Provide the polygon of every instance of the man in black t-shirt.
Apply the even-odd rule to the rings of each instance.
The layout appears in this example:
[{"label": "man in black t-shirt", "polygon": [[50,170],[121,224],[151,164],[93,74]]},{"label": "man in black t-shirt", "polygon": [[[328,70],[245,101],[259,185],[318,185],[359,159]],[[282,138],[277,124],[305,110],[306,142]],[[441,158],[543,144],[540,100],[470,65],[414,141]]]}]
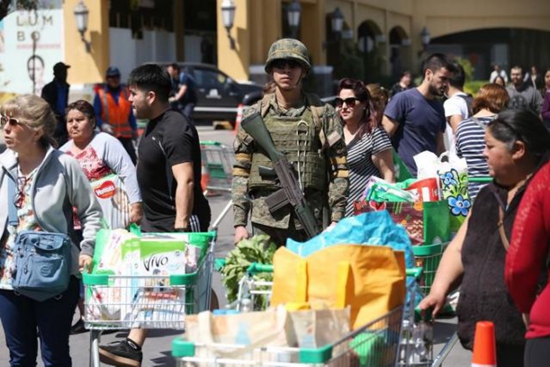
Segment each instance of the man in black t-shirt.
[{"label": "man in black t-shirt", "polygon": [[[141,224],[143,232],[171,232],[176,231],[191,232],[206,231],[210,223],[211,214],[209,205],[201,190],[200,184],[201,174],[201,156],[199,138],[195,127],[180,112],[172,110],[168,101],[171,86],[170,75],[158,65],[149,64],[138,67],[132,71],[129,78],[130,99],[136,119],[150,119],[139,145],[138,154],[137,175],[143,201],[144,218]],[[146,338],[146,329],[132,329],[126,339],[112,344],[100,347],[100,361],[110,365],[140,365],[142,360],[141,348]]]}]

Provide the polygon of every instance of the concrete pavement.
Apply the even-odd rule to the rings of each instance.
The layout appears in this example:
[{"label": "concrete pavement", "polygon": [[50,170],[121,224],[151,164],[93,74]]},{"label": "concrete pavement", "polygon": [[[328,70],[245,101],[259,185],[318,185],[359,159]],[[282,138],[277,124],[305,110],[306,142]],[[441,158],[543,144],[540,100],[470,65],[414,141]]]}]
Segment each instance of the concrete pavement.
[{"label": "concrete pavement", "polygon": [[[143,366],[175,366],[175,362],[171,357],[171,342],[181,332],[173,330],[152,330],[144,346],[144,357]],[[89,332],[79,335],[71,336],[70,343],[74,367],[89,367]],[[232,226],[231,211],[220,224],[218,232],[218,239],[216,245],[216,257],[223,257],[233,248],[233,226]],[[438,320],[435,325],[434,348],[436,355],[455,330],[456,319]],[[215,131],[210,127],[199,127],[199,133],[201,140],[213,140],[232,145],[233,135],[230,131]],[[466,366],[470,364],[471,358],[470,353],[456,345],[446,361],[445,366]],[[212,209],[212,216],[213,222],[218,216],[229,199],[225,196],[216,196],[209,198]],[[8,366],[9,357],[5,342],[3,331],[0,331],[0,366]],[[223,288],[216,272],[213,277],[214,289],[223,303]],[[116,332],[118,333],[102,336],[102,343],[108,343],[118,338],[126,336],[126,332]],[[0,150],[3,143],[0,132]],[[43,366],[42,362],[38,360],[38,366]]]}]

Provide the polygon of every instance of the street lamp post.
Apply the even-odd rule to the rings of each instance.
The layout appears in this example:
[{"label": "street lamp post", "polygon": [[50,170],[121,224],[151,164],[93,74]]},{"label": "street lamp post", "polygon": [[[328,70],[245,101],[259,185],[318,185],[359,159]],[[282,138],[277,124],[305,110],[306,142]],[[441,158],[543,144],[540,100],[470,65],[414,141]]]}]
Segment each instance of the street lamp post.
[{"label": "street lamp post", "polygon": [[428,45],[429,45],[431,40],[431,36],[427,28],[425,27],[424,27],[421,32],[420,34],[422,45],[422,50],[418,52],[419,58],[427,49]]},{"label": "street lamp post", "polygon": [[85,4],[84,4],[83,0],[80,0],[74,10],[74,14],[76,22],[77,28],[81,36],[81,40],[85,43],[87,53],[91,52],[91,44],[85,39],[84,35],[87,29],[88,23],[88,19],[89,11]]},{"label": "street lamp post", "polygon": [[344,16],[340,9],[337,7],[333,12],[331,16],[331,26],[332,30],[337,36],[340,35],[343,29],[344,20]]},{"label": "street lamp post", "polygon": [[234,4],[233,0],[223,0],[221,6],[222,18],[223,24],[227,32],[227,35],[230,43],[230,47],[233,51],[235,48],[235,42],[230,33],[231,28],[233,27],[236,8],[235,4]]},{"label": "street lamp post", "polygon": [[293,2],[287,6],[287,18],[288,22],[291,32],[291,38],[297,38],[300,23],[301,11],[301,5],[297,0],[293,0]]}]

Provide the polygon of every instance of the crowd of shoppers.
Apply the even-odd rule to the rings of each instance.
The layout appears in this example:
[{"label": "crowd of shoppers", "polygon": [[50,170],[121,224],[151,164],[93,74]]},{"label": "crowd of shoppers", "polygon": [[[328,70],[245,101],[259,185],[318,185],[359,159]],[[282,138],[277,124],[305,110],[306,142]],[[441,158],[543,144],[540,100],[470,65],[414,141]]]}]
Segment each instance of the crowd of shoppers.
[{"label": "crowd of shoppers", "polygon": [[[395,181],[394,152],[415,176],[417,171],[413,156],[426,150],[438,154],[455,146],[457,155],[466,159],[469,177],[493,177],[490,184],[469,183],[468,191],[474,203],[466,221],[445,251],[430,292],[419,305],[439,314],[449,293],[460,286],[458,333],[464,347],[471,350],[475,323],[481,319],[495,322],[499,366],[542,366],[549,356],[550,319],[545,311],[550,302],[545,280],[549,264],[549,223],[545,184],[549,180],[550,120],[550,69],[542,76],[534,66],[524,75],[522,66],[511,67],[509,87],[507,73],[496,64],[489,84],[482,86],[474,97],[466,94],[464,68],[443,54],[432,54],[423,62],[421,83],[415,88],[410,71],[405,71],[390,92],[379,84],[368,84],[351,77],[340,80],[333,107],[303,90],[302,81],[312,71],[306,46],[296,39],[282,39],[271,45],[264,69],[271,79],[263,99],[246,111],[244,118],[261,117],[278,149],[290,159],[319,231],[332,227],[344,217],[354,215],[354,204],[362,199],[367,182],[373,175],[391,183]],[[17,195],[6,199],[17,207],[18,223],[9,222],[8,204],[0,212],[4,225],[0,249],[0,315],[12,365],[34,365],[37,355],[39,336],[42,359],[47,366],[70,366],[69,339],[70,331],[83,331],[83,319],[71,326],[77,303],[83,316],[81,273],[89,270],[94,250],[94,240],[101,223],[111,228],[127,228],[130,223],[140,224],[143,232],[207,231],[211,217],[209,205],[201,190],[201,157],[199,137],[191,118],[196,98],[194,79],[175,63],[163,67],[149,63],[133,70],[126,87],[116,66],[106,69],[106,83],[97,89],[93,104],[80,100],[69,104],[68,65],[60,62],[54,66],[54,80],[42,89],[42,98],[26,94],[8,101],[0,107],[1,124],[8,149],[0,157],[0,194],[7,195],[10,179],[17,185]],[[301,221],[288,205],[273,211],[266,199],[279,189],[277,178],[264,175],[262,168],[272,168],[272,162],[241,125],[236,134],[233,188],[235,243],[250,236],[247,227],[249,220],[254,234],[267,234],[281,246],[287,239],[302,240],[309,238]],[[41,303],[13,291],[14,249],[17,232],[28,230],[64,233],[70,235],[73,264],[70,282],[62,293]],[[100,347],[100,361],[110,365],[141,366],[143,356],[141,349],[148,335],[143,329],[133,329],[126,338]],[[92,185],[110,175],[118,177],[127,205],[121,205],[124,221],[104,221],[110,208],[96,198]],[[138,145],[137,119],[149,120]],[[443,135],[446,129],[449,143],[445,149]]]}]

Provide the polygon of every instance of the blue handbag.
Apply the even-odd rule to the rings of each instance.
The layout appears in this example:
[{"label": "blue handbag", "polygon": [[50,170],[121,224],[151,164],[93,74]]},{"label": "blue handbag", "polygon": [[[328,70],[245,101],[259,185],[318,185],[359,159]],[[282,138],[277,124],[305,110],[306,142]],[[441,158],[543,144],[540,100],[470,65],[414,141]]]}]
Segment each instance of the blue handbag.
[{"label": "blue handbag", "polygon": [[[69,283],[71,271],[71,241],[68,235],[60,233],[29,231],[22,231],[17,234],[15,241],[15,271],[12,284],[13,290],[18,293],[40,302],[58,295],[66,290]],[[9,224],[17,227],[18,221],[15,204],[10,199],[9,210]],[[9,198],[13,198],[15,194],[15,183],[9,177],[8,188]]]}]

